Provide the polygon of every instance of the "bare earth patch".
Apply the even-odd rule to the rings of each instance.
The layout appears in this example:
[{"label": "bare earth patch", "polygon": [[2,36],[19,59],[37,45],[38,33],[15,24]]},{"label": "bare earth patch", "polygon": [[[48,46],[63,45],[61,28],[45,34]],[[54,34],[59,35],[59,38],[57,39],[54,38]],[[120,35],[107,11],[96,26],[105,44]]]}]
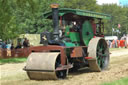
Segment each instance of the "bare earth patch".
[{"label": "bare earth patch", "polygon": [[70,74],[69,75],[67,78],[68,79],[60,80],[45,80],[41,81],[29,80],[25,72],[25,71],[22,70],[25,65],[25,63],[12,64],[8,64],[0,65],[0,81],[1,85],[99,85],[100,83],[113,81],[116,80],[117,80],[124,77],[128,77],[128,49],[121,49],[119,50],[110,52],[112,53],[110,58],[110,62],[109,69],[105,71],[101,72],[90,72],[89,69],[84,69],[80,70],[77,72]]}]

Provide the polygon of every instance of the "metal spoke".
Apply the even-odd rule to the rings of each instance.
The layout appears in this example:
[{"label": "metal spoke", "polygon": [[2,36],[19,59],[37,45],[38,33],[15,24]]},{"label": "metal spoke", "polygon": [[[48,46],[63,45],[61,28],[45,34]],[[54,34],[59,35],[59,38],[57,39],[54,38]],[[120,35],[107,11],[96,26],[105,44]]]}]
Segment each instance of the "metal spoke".
[{"label": "metal spoke", "polygon": [[101,42],[99,42],[97,46],[97,61],[98,65],[102,68],[104,65],[105,58],[107,55],[105,52],[105,45]]}]

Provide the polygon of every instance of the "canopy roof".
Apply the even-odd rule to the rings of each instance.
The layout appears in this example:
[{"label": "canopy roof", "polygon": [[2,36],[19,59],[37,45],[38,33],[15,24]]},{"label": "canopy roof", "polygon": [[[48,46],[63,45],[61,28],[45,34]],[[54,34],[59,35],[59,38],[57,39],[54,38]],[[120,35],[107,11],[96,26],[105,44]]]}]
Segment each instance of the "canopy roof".
[{"label": "canopy roof", "polygon": [[[77,9],[65,8],[59,8],[59,16],[63,16],[67,14],[72,14],[85,17],[97,18],[102,19],[111,19],[111,16],[107,14],[99,13],[90,11]],[[45,13],[42,15],[46,18],[50,18],[52,15],[52,11],[50,11]]]}]

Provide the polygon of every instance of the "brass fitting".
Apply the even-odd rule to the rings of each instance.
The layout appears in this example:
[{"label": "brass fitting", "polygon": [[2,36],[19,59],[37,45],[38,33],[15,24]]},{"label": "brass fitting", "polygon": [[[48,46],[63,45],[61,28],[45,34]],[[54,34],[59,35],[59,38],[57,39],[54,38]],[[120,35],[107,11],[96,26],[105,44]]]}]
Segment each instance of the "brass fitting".
[{"label": "brass fitting", "polygon": [[58,8],[60,6],[57,4],[51,4],[51,6],[50,4],[51,8]]}]

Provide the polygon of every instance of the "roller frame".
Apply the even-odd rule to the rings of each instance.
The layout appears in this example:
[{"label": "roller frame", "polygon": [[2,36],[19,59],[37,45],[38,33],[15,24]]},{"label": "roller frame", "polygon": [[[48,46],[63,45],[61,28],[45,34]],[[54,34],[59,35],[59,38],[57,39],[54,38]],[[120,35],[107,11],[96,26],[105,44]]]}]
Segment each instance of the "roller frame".
[{"label": "roller frame", "polygon": [[[65,51],[65,47],[59,46],[35,46],[37,47],[32,47],[30,48],[30,52],[32,52],[29,56],[27,60],[27,63],[25,67],[24,68],[25,71],[27,71],[27,74],[30,79],[35,80],[40,80],[44,79],[42,80],[49,79],[58,79],[58,76],[57,75],[61,75],[60,71],[61,73],[61,71],[64,72],[64,76],[66,74],[67,76],[68,72],[67,73],[68,69],[72,68],[74,66],[71,64],[66,63],[67,61],[67,57]],[[55,68],[56,64],[55,65],[58,56],[60,55],[60,66],[59,66]],[[59,71],[59,74],[58,73]]]},{"label": "roller frame", "polygon": [[65,65],[66,60],[67,58],[65,50],[66,48],[62,46],[58,46],[54,45],[56,46],[52,45],[47,45],[49,46],[39,46],[31,47],[29,51],[32,52],[46,52],[55,51],[59,51],[60,52],[61,60],[61,65]]}]

